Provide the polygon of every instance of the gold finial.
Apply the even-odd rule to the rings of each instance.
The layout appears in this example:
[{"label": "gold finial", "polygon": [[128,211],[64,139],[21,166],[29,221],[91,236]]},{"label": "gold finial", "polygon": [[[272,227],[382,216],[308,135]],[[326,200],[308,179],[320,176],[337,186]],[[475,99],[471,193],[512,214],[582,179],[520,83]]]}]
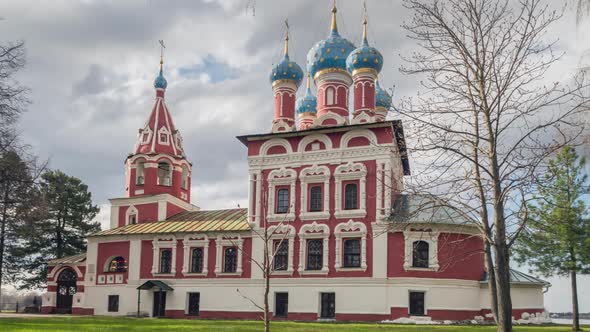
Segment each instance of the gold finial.
[{"label": "gold finial", "polygon": [[307,71],[307,89],[310,90],[311,88],[311,76],[309,71]]},{"label": "gold finial", "polygon": [[364,12],[363,23],[363,42],[366,43],[367,41],[367,13],[366,0],[363,3]]},{"label": "gold finial", "polygon": [[285,19],[285,25],[286,29],[285,34],[285,38],[284,55],[287,56],[288,56],[289,44],[288,46],[289,38],[289,28],[288,19]]},{"label": "gold finial", "polygon": [[337,13],[336,0],[333,0],[332,16],[331,29],[333,31],[337,31],[337,27],[336,14]]},{"label": "gold finial", "polygon": [[159,40],[160,47],[161,49],[160,66],[160,73],[163,69],[163,52],[165,48],[164,42],[163,40]]}]

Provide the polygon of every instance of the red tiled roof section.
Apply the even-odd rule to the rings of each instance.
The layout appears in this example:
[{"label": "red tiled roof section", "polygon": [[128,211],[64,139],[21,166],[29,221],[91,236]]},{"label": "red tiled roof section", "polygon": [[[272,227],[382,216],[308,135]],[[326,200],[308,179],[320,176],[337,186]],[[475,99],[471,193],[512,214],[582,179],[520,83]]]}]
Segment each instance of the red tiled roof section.
[{"label": "red tiled roof section", "polygon": [[250,229],[247,219],[248,209],[229,209],[225,210],[193,211],[182,212],[171,217],[164,221],[128,225],[112,229],[101,231],[88,236],[126,235],[131,234],[156,234],[179,233],[206,232],[233,231],[246,231]]}]

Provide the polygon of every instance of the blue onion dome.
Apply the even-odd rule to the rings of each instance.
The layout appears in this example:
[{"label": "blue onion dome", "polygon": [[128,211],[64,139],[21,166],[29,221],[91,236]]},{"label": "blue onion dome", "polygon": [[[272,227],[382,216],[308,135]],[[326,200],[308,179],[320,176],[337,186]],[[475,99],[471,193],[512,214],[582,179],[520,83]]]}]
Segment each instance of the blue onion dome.
[{"label": "blue onion dome", "polygon": [[162,64],[163,66],[163,62],[161,59],[160,64],[160,69],[159,74],[154,81],[154,87],[157,88],[166,89],[167,85],[167,81],[164,77],[163,75],[163,71]]},{"label": "blue onion dome", "polygon": [[288,30],[285,39],[285,45],[284,56],[282,60],[277,64],[273,67],[270,75],[270,79],[271,85],[278,81],[293,81],[298,87],[303,79],[303,71],[299,65],[295,61],[290,61],[288,53],[288,43],[289,39]]},{"label": "blue onion dome", "polygon": [[374,70],[376,75],[381,71],[383,64],[383,57],[378,50],[373,47],[369,46],[367,39],[367,20],[365,15],[363,22],[363,38],[362,45],[358,48],[352,51],[348,57],[346,61],[347,69],[352,75],[354,71],[362,70]]},{"label": "blue onion dome", "polygon": [[311,90],[310,82],[311,82],[310,74],[308,72],[307,83],[307,88],[306,92],[304,96],[297,99],[296,104],[296,114],[313,113],[317,113],[317,98],[313,94]]},{"label": "blue onion dome", "polygon": [[348,56],[355,48],[354,44],[339,35],[336,20],[336,14],[337,10],[335,4],[332,10],[332,17],[331,32],[328,38],[319,42],[311,48],[307,55],[307,68],[313,78],[319,72],[325,70],[346,71],[346,60]]},{"label": "blue onion dome", "polygon": [[381,88],[381,87],[378,80],[376,83],[376,89],[375,93],[376,101],[376,105],[375,103],[376,108],[381,107],[388,109],[390,109],[392,105],[392,98],[389,94],[388,92]]}]

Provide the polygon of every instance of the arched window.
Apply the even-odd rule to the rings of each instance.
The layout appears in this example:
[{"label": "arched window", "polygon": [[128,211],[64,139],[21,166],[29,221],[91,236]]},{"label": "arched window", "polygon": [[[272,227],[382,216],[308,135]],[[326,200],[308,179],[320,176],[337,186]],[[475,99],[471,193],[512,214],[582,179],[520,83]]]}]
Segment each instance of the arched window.
[{"label": "arched window", "polygon": [[321,270],[323,266],[323,239],[315,239],[313,240],[308,240],[307,245],[307,265],[306,270]]},{"label": "arched window", "polygon": [[275,253],[274,256],[274,265],[273,267],[275,271],[286,271],[288,266],[288,243],[287,239],[282,241],[275,241],[274,246]]},{"label": "arched window", "polygon": [[172,250],[168,249],[165,249],[160,251],[160,273],[171,273],[172,263]]},{"label": "arched window", "polygon": [[361,246],[360,239],[345,239],[344,242],[344,267],[361,267]]},{"label": "arched window", "polygon": [[348,183],[350,184],[346,184],[345,189],[344,200],[344,208],[345,210],[356,209],[358,208],[358,191],[357,184],[355,183]]},{"label": "arched window", "polygon": [[335,92],[334,88],[330,87],[329,86],[326,90],[326,105],[331,105],[335,104]]},{"label": "arched window", "polygon": [[424,241],[417,241],[413,243],[413,253],[412,266],[420,268],[429,268],[429,244]]},{"label": "arched window", "polygon": [[182,178],[181,185],[182,189],[188,189],[188,168],[185,164],[183,167],[182,165]]},{"label": "arched window", "polygon": [[159,162],[158,165],[158,185],[167,186],[171,186],[172,184],[172,169],[171,165],[167,162]]},{"label": "arched window", "polygon": [[322,190],[321,186],[313,186],[310,190],[310,207],[309,211],[311,212],[315,212],[322,211]]},{"label": "arched window", "polygon": [[190,272],[193,273],[202,273],[203,271],[203,256],[204,258],[203,252],[203,248],[193,248],[192,250],[191,263],[191,268]]},{"label": "arched window", "polygon": [[107,272],[126,272],[127,270],[127,264],[126,260],[122,257],[121,256],[117,256],[117,257],[112,258],[108,264],[106,273]]},{"label": "arched window", "polygon": [[235,273],[237,269],[237,249],[234,247],[229,247],[224,250],[224,261],[223,272],[226,273]]},{"label": "arched window", "polygon": [[141,161],[137,163],[136,172],[136,184],[139,185],[144,185],[145,181],[144,175],[145,171],[145,162],[143,161]]},{"label": "arched window", "polygon": [[278,214],[287,213],[289,209],[289,190],[285,188],[281,189],[279,189],[277,193],[277,204],[276,213]]}]

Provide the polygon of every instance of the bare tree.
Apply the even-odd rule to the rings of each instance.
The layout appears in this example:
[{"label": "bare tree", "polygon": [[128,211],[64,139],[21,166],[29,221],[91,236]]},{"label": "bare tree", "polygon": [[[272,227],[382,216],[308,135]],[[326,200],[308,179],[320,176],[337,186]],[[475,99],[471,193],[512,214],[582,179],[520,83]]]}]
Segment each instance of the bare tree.
[{"label": "bare tree", "polygon": [[18,42],[10,42],[0,46],[0,149],[4,150],[16,140],[12,126],[19,117],[28,103],[27,95],[28,89],[20,84],[14,77],[17,72],[25,66],[25,55],[24,42],[20,41]]},{"label": "bare tree", "polygon": [[578,76],[564,82],[547,82],[547,72],[562,56],[554,52],[554,41],[547,41],[546,31],[561,15],[539,0],[502,1],[490,0],[404,0],[404,6],[414,14],[403,26],[411,39],[417,42],[419,50],[404,58],[407,65],[401,68],[403,73],[426,76],[421,82],[424,92],[416,98],[403,101],[397,110],[408,119],[407,134],[409,151],[413,155],[415,174],[407,183],[407,192],[433,195],[439,203],[462,213],[478,227],[485,244],[486,263],[493,310],[500,332],[512,331],[509,257],[511,247],[524,226],[527,204],[535,189],[535,179],[543,170],[547,157],[565,144],[575,143],[583,129],[574,119],[576,114],[588,110],[588,85]]}]

